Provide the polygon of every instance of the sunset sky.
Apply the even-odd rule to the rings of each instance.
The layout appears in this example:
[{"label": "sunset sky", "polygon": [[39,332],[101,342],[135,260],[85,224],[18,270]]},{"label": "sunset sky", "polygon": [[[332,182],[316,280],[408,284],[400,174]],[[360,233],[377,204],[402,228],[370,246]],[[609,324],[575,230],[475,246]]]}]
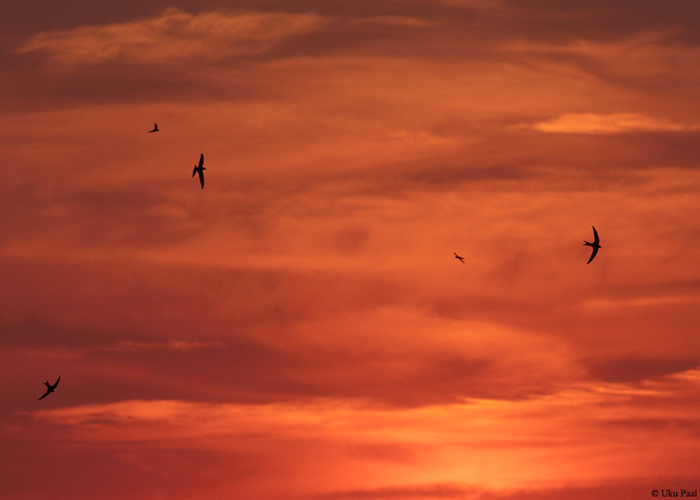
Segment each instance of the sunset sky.
[{"label": "sunset sky", "polygon": [[[700,11],[697,0],[241,0],[121,0],[117,2],[29,0],[6,2],[0,13],[0,150],[4,167],[0,232],[0,498],[11,500],[624,500],[652,498],[651,489],[700,490]],[[591,264],[588,259],[595,225],[603,247]],[[203,152],[206,188],[190,173]],[[55,394],[39,397],[61,375]]]}]

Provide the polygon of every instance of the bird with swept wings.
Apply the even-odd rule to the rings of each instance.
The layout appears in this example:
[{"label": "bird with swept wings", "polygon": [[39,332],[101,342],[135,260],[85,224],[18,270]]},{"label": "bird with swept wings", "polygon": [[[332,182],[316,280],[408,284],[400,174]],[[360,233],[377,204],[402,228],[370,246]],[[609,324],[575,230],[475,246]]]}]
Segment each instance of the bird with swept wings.
[{"label": "bird with swept wings", "polygon": [[201,186],[202,190],[204,186],[204,178],[203,171],[207,169],[203,166],[204,159],[203,152],[200,156],[199,165],[195,165],[192,175],[193,178],[196,173],[200,174],[199,175],[199,178]]},{"label": "bird with swept wings", "polygon": [[60,380],[60,376],[59,376],[56,382],[52,385],[47,381],[43,383],[46,385],[47,389],[46,393],[37,400],[40,400],[48,396],[49,394],[53,393],[57,386]]},{"label": "bird with swept wings", "polygon": [[588,264],[594,259],[598,251],[601,247],[599,237],[595,227],[592,225],[594,236],[594,242],[588,242],[584,240],[584,246],[592,246],[592,252],[590,257],[587,263]]}]

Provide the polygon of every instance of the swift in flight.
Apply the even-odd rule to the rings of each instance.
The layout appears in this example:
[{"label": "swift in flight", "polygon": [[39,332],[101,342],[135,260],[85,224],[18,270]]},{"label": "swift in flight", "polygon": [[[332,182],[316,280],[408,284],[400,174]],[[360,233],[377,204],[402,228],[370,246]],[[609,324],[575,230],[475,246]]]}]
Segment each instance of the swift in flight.
[{"label": "swift in flight", "polygon": [[601,246],[599,243],[599,237],[595,227],[592,225],[594,236],[594,240],[592,243],[584,240],[584,245],[592,247],[592,252],[587,264],[591,262],[597,254],[598,250]]},{"label": "swift in flight", "polygon": [[47,387],[47,390],[45,394],[38,399],[39,400],[40,400],[46,397],[51,393],[53,393],[57,386],[60,380],[60,375],[59,377],[53,386],[49,384],[48,380],[44,383]]},{"label": "swift in flight", "polygon": [[149,131],[149,133],[158,132],[159,130],[158,125],[157,127],[157,123],[154,123],[154,129]]},{"label": "swift in flight", "polygon": [[204,186],[204,178],[203,171],[207,169],[203,166],[204,159],[203,152],[200,157],[199,164],[198,166],[195,165],[192,175],[193,178],[196,173],[200,174],[199,175],[199,178],[202,190]]},{"label": "swift in flight", "polygon": [[464,257],[459,256],[458,254],[454,253],[456,259],[460,260],[464,265],[465,261],[464,263]]}]

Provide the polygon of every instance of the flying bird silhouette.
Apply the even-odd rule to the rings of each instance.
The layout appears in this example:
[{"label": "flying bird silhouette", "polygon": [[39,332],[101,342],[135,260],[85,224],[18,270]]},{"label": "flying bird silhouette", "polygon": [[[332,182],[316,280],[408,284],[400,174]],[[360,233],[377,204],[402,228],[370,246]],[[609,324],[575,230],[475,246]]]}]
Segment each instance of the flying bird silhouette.
[{"label": "flying bird silhouette", "polygon": [[60,380],[60,375],[57,380],[53,386],[49,384],[48,380],[44,383],[47,387],[47,390],[45,394],[39,398],[37,399],[40,400],[46,397],[51,393],[53,393],[57,386]]},{"label": "flying bird silhouette", "polygon": [[454,253],[456,259],[460,260],[464,265],[465,261],[464,263],[464,257],[459,256],[458,254]]},{"label": "flying bird silhouette", "polygon": [[590,257],[587,263],[588,265],[592,261],[597,254],[598,250],[601,246],[599,243],[599,237],[595,227],[592,225],[594,236],[594,240],[592,243],[584,240],[584,246],[592,246],[592,252]]},{"label": "flying bird silhouette", "polygon": [[203,152],[200,157],[199,164],[198,166],[195,165],[192,175],[193,178],[196,172],[197,174],[198,172],[201,186],[202,190],[204,186],[204,178],[203,171],[207,169],[203,167],[203,163],[204,159]]},{"label": "flying bird silhouette", "polygon": [[149,133],[151,133],[159,131],[159,129],[156,122],[155,124],[154,122],[154,129],[149,131]]}]

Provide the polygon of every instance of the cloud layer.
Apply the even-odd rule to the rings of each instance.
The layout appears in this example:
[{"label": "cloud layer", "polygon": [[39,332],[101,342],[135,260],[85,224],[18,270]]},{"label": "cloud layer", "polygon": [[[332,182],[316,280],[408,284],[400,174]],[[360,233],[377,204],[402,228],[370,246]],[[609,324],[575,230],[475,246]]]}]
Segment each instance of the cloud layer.
[{"label": "cloud layer", "polygon": [[591,113],[583,113],[581,114],[564,114],[552,119],[534,124],[533,128],[540,131],[552,133],[608,134],[645,131],[655,131],[680,132],[696,130],[698,126],[689,126],[632,113],[599,114]]},{"label": "cloud layer", "polygon": [[[417,1],[347,3],[240,1],[235,12],[214,0],[203,10],[151,1],[48,14],[13,5],[18,21],[4,31],[0,91],[0,153],[11,168],[0,187],[6,217],[0,223],[0,360],[6,368],[0,415],[0,437],[6,465],[0,486],[7,498],[330,499],[465,498],[469,499],[642,498],[654,488],[690,489],[697,485],[698,303],[700,280],[698,194],[700,187],[697,84],[698,18],[690,3],[614,2]],[[190,169],[204,153],[207,187],[201,190]],[[599,230],[602,249],[587,266],[592,224]],[[38,403],[46,378],[62,380],[55,393]]]},{"label": "cloud layer", "polygon": [[81,27],[73,29],[40,33],[32,37],[16,50],[17,55],[37,53],[63,64],[95,64],[114,60],[144,64],[172,63],[195,58],[212,62],[230,57],[237,57],[258,54],[269,49],[281,40],[294,35],[307,34],[318,28],[322,21],[322,17],[315,14],[257,13],[228,14],[223,12],[205,12],[193,15],[174,8],[166,10],[161,16],[150,19],[100,26]]}]

